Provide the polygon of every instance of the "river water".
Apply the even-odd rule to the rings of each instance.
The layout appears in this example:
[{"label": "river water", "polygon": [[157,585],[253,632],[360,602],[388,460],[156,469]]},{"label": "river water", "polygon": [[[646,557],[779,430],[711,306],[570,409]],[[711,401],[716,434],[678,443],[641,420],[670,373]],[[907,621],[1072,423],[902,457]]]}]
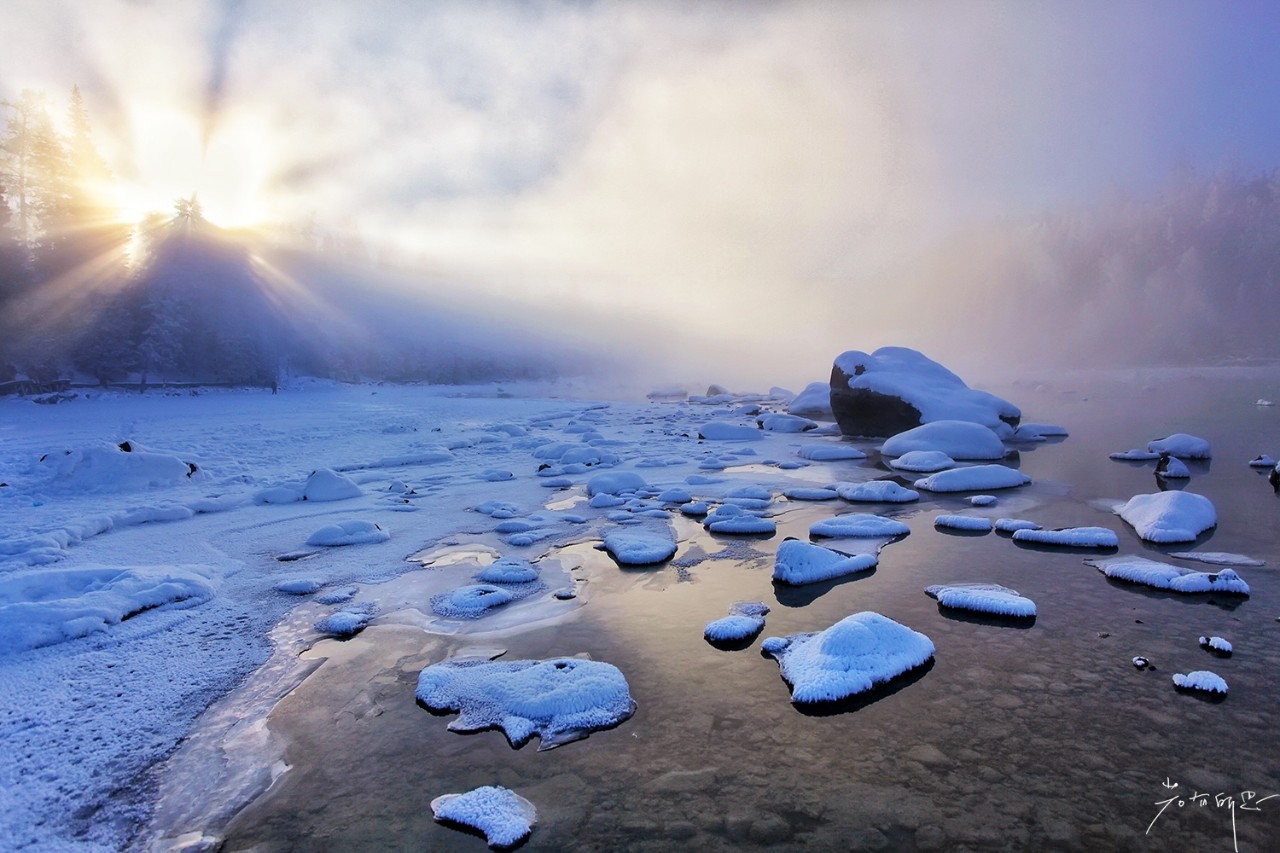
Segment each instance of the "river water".
[{"label": "river water", "polygon": [[[1268,565],[1241,569],[1252,597],[1178,596],[1112,582],[1084,563],[1088,550],[1023,548],[1002,535],[960,536],[932,527],[939,512],[972,511],[961,496],[928,498],[903,507],[856,507],[902,517],[913,533],[882,551],[878,570],[853,579],[782,591],[770,582],[774,551],[785,536],[806,537],[810,522],[854,507],[782,503],[776,536],[766,539],[712,537],[695,524],[676,519],[682,546],[675,562],[652,569],[622,569],[586,542],[556,550],[582,588],[581,604],[556,620],[479,636],[432,635],[413,625],[374,626],[348,642],[323,641],[306,654],[328,660],[277,705],[268,722],[291,769],[230,824],[224,851],[478,851],[484,841],[433,822],[430,800],[485,784],[505,784],[537,805],[539,818],[526,850],[1271,850],[1280,840],[1280,797],[1247,810],[1242,791],[1280,795],[1280,682],[1280,497],[1246,462],[1261,452],[1280,453],[1280,413],[1255,401],[1280,397],[1277,379],[1209,372],[1199,375],[1077,379],[991,389],[1021,404],[1029,420],[1063,423],[1072,433],[1066,441],[1023,447],[1014,463],[1034,479],[982,514],[1030,518],[1048,527],[1101,524],[1120,534],[1120,550],[1209,571],[1211,566],[1167,558],[1142,542],[1102,504],[1157,490],[1151,467],[1110,461],[1106,455],[1176,431],[1201,435],[1213,443],[1214,461],[1194,464],[1187,488],[1211,498],[1220,524],[1196,549],[1246,554]],[[477,642],[504,647],[508,660],[582,654],[613,663],[626,675],[639,710],[619,727],[552,750],[511,749],[499,731],[459,736],[413,700],[419,670]],[[792,704],[775,662],[759,655],[760,639],[744,650],[723,651],[702,641],[702,627],[739,600],[761,600],[772,606],[762,638],[823,629],[851,613],[873,609],[931,637],[937,648],[934,664],[838,714],[813,715]],[[1014,626],[942,613],[923,588],[948,581],[990,581],[1016,589],[1039,605],[1035,624]],[[1228,680],[1230,697],[1217,703],[1174,691],[1171,674],[1209,668]],[[1201,634],[1224,636],[1236,646],[1232,658],[1218,659],[1197,646]],[[875,457],[848,465],[849,479],[864,479]],[[1153,669],[1135,669],[1134,655],[1150,658]]]}]

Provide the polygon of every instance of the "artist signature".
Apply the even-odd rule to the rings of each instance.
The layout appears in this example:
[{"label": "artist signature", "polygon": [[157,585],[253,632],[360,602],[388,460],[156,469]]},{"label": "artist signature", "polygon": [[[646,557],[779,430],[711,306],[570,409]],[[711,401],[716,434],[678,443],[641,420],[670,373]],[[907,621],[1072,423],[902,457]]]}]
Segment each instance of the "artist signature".
[{"label": "artist signature", "polygon": [[[1173,805],[1179,809],[1189,806],[1205,807],[1210,806],[1217,809],[1225,808],[1230,810],[1233,841],[1233,849],[1238,853],[1239,849],[1236,831],[1237,812],[1261,812],[1260,804],[1280,795],[1274,794],[1262,796],[1251,790],[1243,790],[1236,794],[1221,793],[1213,794],[1195,792],[1188,794],[1175,794],[1154,804],[1161,807],[1147,828],[1146,834],[1149,835],[1152,829],[1163,814]],[[1179,784],[1166,777],[1163,787],[1169,792],[1179,788]]]}]

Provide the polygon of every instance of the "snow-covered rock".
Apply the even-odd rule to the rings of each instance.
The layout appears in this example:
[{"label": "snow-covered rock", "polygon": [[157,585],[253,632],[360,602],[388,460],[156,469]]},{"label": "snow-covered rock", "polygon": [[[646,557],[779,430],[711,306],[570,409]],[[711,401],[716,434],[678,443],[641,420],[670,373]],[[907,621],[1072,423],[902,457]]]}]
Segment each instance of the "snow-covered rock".
[{"label": "snow-covered rock", "polygon": [[52,486],[93,493],[129,491],[154,486],[164,486],[187,482],[195,476],[199,468],[175,455],[147,450],[131,440],[115,444],[103,442],[61,452],[51,452],[42,456],[38,464]]},{"label": "snow-covered rock", "polygon": [[776,554],[773,578],[776,582],[791,585],[799,585],[817,582],[867,571],[876,567],[878,560],[874,554],[845,555],[804,541],[789,538],[780,545]]},{"label": "snow-covered rock", "polygon": [[44,568],[0,574],[0,655],[54,644],[105,631],[138,614],[159,608],[190,608],[213,599],[214,589],[204,572],[195,567],[146,567],[128,568],[116,566],[66,569]]},{"label": "snow-covered rock", "polygon": [[1119,546],[1119,539],[1115,532],[1107,528],[1091,526],[1049,530],[1041,529],[1018,529],[1013,532],[1012,537],[1014,541],[1065,547],[1088,548],[1114,548]]},{"label": "snow-covered rock", "polygon": [[1200,534],[1216,526],[1216,511],[1211,501],[1204,496],[1183,491],[1166,491],[1134,496],[1117,511],[1121,518],[1133,527],[1142,540],[1163,544],[1194,541]]},{"label": "snow-covered rock", "polygon": [[529,836],[536,822],[536,808],[528,800],[501,786],[483,786],[463,793],[442,795],[432,800],[430,804],[435,820],[465,826],[481,832],[490,846],[496,849],[510,849]]},{"label": "snow-covered rock", "polygon": [[1186,464],[1176,457],[1168,454],[1162,454],[1154,472],[1164,479],[1190,479],[1191,473]]},{"label": "snow-covered rock", "polygon": [[914,488],[937,492],[984,491],[1018,487],[1030,483],[1031,478],[1017,470],[998,464],[988,464],[941,471],[914,482]]},{"label": "snow-covered rock", "polygon": [[302,500],[314,502],[325,502],[343,500],[359,496],[363,493],[359,486],[349,478],[329,469],[318,469],[309,476],[302,491]]},{"label": "snow-covered rock", "polygon": [[1215,592],[1249,596],[1249,585],[1231,568],[1215,573],[1200,572],[1135,556],[1119,556],[1106,559],[1091,559],[1084,562],[1097,568],[1110,578],[1180,593],[1191,594]]},{"label": "snow-covered rock", "polygon": [[776,532],[776,524],[773,520],[762,517],[735,504],[727,503],[704,517],[703,524],[710,532],[728,535],[770,535]]},{"label": "snow-covered rock", "polygon": [[841,499],[852,502],[905,503],[919,500],[919,493],[890,480],[875,480],[856,483],[838,483],[833,486]]},{"label": "snow-covered rock", "polygon": [[882,347],[869,355],[860,351],[848,351],[835,358],[830,382],[833,413],[844,434],[859,436],[889,436],[930,421],[947,420],[971,421],[991,428],[1009,431],[1018,424],[1022,413],[1016,406],[994,395],[970,388],[954,373],[915,350],[902,347]]},{"label": "snow-covered rock", "polygon": [[1027,618],[1036,616],[1036,606],[1034,602],[1011,589],[993,583],[957,583],[934,585],[926,587],[926,593],[937,600],[943,607],[1008,617]]},{"label": "snow-covered rock", "polygon": [[942,514],[934,518],[935,527],[955,530],[975,532],[990,532],[993,528],[993,523],[989,518],[978,516],[972,516],[953,514]]},{"label": "snow-covered rock", "polygon": [[1066,428],[1055,424],[1022,422],[1018,426],[1009,437],[1009,441],[1042,442],[1050,438],[1065,437],[1069,434]]},{"label": "snow-covered rock", "polygon": [[793,701],[801,704],[837,701],[872,689],[929,662],[936,649],[928,637],[875,612],[865,611],[847,617],[823,631],[767,638],[762,645],[762,652],[778,660],[782,677],[791,687]]},{"label": "snow-covered rock", "polygon": [[791,433],[800,433],[810,431],[818,428],[818,424],[810,419],[788,414],[768,414],[756,420],[759,427],[768,432]]},{"label": "snow-covered rock", "polygon": [[715,441],[753,441],[761,439],[762,431],[753,425],[733,423],[722,421],[714,421],[702,425],[697,432],[700,439]]},{"label": "snow-covered rock", "polygon": [[1160,458],[1160,454],[1153,452],[1134,448],[1130,450],[1110,453],[1109,458],[1115,460],[1122,461],[1137,462],[1152,461]]},{"label": "snow-covered rock", "polygon": [[624,471],[609,471],[596,474],[589,478],[587,482],[587,492],[590,497],[602,494],[615,495],[625,492],[633,492],[637,490],[646,488],[648,484],[642,476],[634,472]]},{"label": "snow-covered rock", "polygon": [[1227,640],[1219,636],[1199,636],[1199,643],[1200,646],[1221,656],[1230,656],[1233,652],[1233,645]]},{"label": "snow-covered rock", "polygon": [[797,452],[797,456],[810,461],[824,462],[866,459],[866,454],[852,445],[841,443],[804,444]]},{"label": "snow-covered rock", "polygon": [[787,499],[795,501],[818,501],[833,500],[839,497],[838,492],[832,488],[810,487],[791,487],[782,492]]},{"label": "snow-covered rock", "polygon": [[944,454],[954,460],[974,461],[995,460],[1003,458],[1006,451],[1003,443],[996,433],[981,424],[956,420],[938,420],[892,435],[881,447],[882,456],[899,457],[914,451],[926,451]]},{"label": "snow-covered rock", "polygon": [[1041,525],[1028,520],[1011,518],[998,518],[995,523],[996,530],[1007,533],[1013,533],[1020,530],[1037,530],[1041,529]]},{"label": "snow-covered rock", "polygon": [[483,568],[474,575],[475,579],[483,584],[514,584],[531,583],[538,579],[539,573],[536,567],[528,560],[519,557],[507,556],[498,559]]},{"label": "snow-covered rock", "polygon": [[1248,462],[1250,467],[1267,468],[1274,468],[1278,463],[1273,457],[1268,454],[1261,454]]},{"label": "snow-covered rock", "polygon": [[291,595],[311,595],[325,586],[324,581],[316,578],[299,578],[280,581],[275,584],[274,589],[279,592]]},{"label": "snow-covered rock", "polygon": [[557,658],[546,660],[497,661],[465,659],[432,664],[421,671],[415,695],[424,706],[437,711],[459,711],[460,717],[449,725],[450,731],[469,732],[501,728],[513,748],[520,748],[536,734],[540,736],[539,752],[589,736],[592,731],[614,727],[632,716],[636,706],[623,673],[609,663],[571,658]]},{"label": "snow-covered rock", "polygon": [[769,607],[761,602],[738,602],[731,605],[729,615],[708,623],[704,630],[704,638],[712,642],[739,642],[753,637],[765,627],[765,615],[770,611]]},{"label": "snow-covered rock", "polygon": [[340,637],[351,637],[363,630],[368,624],[373,614],[372,610],[365,608],[352,608],[339,610],[317,621],[314,626],[319,633]]},{"label": "snow-covered rock", "polygon": [[675,554],[678,546],[670,527],[647,526],[640,528],[617,528],[609,531],[604,535],[603,544],[604,548],[620,565],[639,566],[654,565],[665,561]]},{"label": "snow-covered rock", "polygon": [[1214,672],[1201,670],[1185,674],[1179,673],[1172,676],[1173,682],[1179,689],[1223,695],[1228,694],[1228,686],[1224,679]]},{"label": "snow-covered rock", "polygon": [[438,615],[451,619],[477,619],[491,609],[509,603],[517,597],[509,590],[490,583],[463,586],[434,596],[430,600],[432,610]]},{"label": "snow-covered rock", "polygon": [[306,541],[306,545],[331,547],[364,544],[373,544],[390,540],[390,534],[376,523],[364,520],[350,520],[321,528],[313,533]]},{"label": "snow-covered rock", "polygon": [[932,473],[954,467],[957,463],[953,458],[944,452],[937,450],[910,450],[895,459],[891,459],[888,464],[895,469],[917,473]]},{"label": "snow-covered rock", "polygon": [[806,386],[791,402],[787,409],[790,414],[811,419],[829,421],[835,420],[831,408],[829,382],[814,382]]},{"label": "snow-covered rock", "polygon": [[911,529],[903,522],[877,515],[861,513],[850,513],[812,523],[809,532],[811,537],[840,538],[893,537],[907,535]]},{"label": "snow-covered rock", "polygon": [[1176,433],[1169,436],[1148,442],[1147,450],[1154,453],[1166,454],[1185,459],[1207,459],[1211,457],[1211,447],[1208,441],[1199,437],[1183,433]]}]

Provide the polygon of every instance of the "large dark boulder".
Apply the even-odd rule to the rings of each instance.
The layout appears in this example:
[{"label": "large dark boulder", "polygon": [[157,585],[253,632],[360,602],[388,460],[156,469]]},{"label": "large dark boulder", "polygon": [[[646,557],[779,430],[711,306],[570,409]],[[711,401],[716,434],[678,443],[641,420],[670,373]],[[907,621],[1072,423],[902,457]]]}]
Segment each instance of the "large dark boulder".
[{"label": "large dark boulder", "polygon": [[830,399],[832,411],[842,433],[848,436],[887,437],[936,420],[957,420],[981,423],[1005,437],[1019,424],[1021,412],[1015,405],[992,394],[970,388],[954,373],[915,350],[901,347],[883,347],[869,355],[860,351],[847,351],[835,359],[830,380]]}]

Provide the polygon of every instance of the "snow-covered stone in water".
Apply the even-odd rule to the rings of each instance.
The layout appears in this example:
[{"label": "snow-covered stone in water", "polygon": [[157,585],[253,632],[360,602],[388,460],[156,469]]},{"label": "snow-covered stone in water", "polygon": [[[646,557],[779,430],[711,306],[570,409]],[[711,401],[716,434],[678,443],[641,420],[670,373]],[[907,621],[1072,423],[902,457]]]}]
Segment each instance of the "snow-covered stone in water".
[{"label": "snow-covered stone in water", "polygon": [[448,661],[423,668],[416,691],[416,699],[431,710],[460,712],[460,717],[449,725],[450,731],[469,732],[501,728],[513,748],[520,748],[536,734],[540,736],[539,752],[586,737],[593,731],[615,727],[633,715],[636,706],[623,673],[609,663],[571,658],[545,660],[493,661],[478,659]]},{"label": "snow-covered stone in water", "polygon": [[680,512],[684,515],[692,517],[700,517],[704,516],[709,512],[710,508],[708,504],[702,501],[694,501],[680,506]]},{"label": "snow-covered stone in water", "polygon": [[1019,423],[1021,412],[1016,406],[994,395],[969,388],[960,377],[917,351],[902,347],[882,347],[870,355],[859,351],[848,351],[835,358],[830,382],[833,413],[844,434],[858,436],[889,436],[928,422],[943,420],[971,421],[991,428],[1009,431]]},{"label": "snow-covered stone in water", "polygon": [[789,402],[795,398],[795,393],[786,388],[778,386],[772,386],[767,395],[770,399],[782,402]]},{"label": "snow-covered stone in water", "polygon": [[756,485],[747,485],[734,488],[726,492],[726,499],[731,498],[743,498],[768,502],[772,500],[773,496],[772,491],[762,486]]},{"label": "snow-covered stone in water", "polygon": [[1261,454],[1248,462],[1250,467],[1269,468],[1274,468],[1278,463],[1274,458],[1267,454]]},{"label": "snow-covered stone in water", "polygon": [[303,500],[317,502],[337,501],[359,496],[363,492],[356,483],[347,477],[328,469],[318,469],[310,475],[303,490]]},{"label": "snow-covered stone in water", "polygon": [[1249,595],[1249,585],[1232,569],[1225,569],[1216,573],[1199,572],[1135,556],[1119,556],[1100,560],[1085,560],[1086,564],[1094,566],[1110,578],[1185,594],[1218,593]]},{"label": "snow-covered stone in water", "polygon": [[771,414],[762,417],[757,420],[758,425],[765,431],[784,433],[800,433],[810,431],[818,428],[818,424],[810,419],[788,414]]},{"label": "snow-covered stone in water", "polygon": [[1161,456],[1160,460],[1157,464],[1155,471],[1156,474],[1166,479],[1185,479],[1190,478],[1191,474],[1186,464],[1176,457],[1167,454]]},{"label": "snow-covered stone in water", "polygon": [[0,654],[51,645],[105,631],[138,614],[157,608],[191,608],[213,599],[215,589],[197,567],[179,569],[167,566],[128,568],[117,567],[47,568],[0,573]]},{"label": "snow-covered stone in water", "polygon": [[865,459],[867,454],[849,444],[824,444],[809,444],[801,447],[797,452],[800,457],[812,461],[824,462]]},{"label": "snow-covered stone in water", "polygon": [[483,568],[475,574],[474,578],[484,584],[515,584],[532,582],[537,580],[539,576],[538,570],[530,561],[517,557],[507,556],[498,559]]},{"label": "snow-covered stone in water", "polygon": [[309,595],[315,593],[325,585],[323,581],[313,578],[300,578],[287,580],[279,582],[274,586],[275,591],[292,595]]},{"label": "snow-covered stone in water", "polygon": [[587,491],[589,496],[604,494],[616,495],[623,492],[632,492],[649,487],[648,483],[638,473],[623,471],[610,471],[597,474],[587,480]]},{"label": "snow-covered stone in water", "polygon": [[1177,433],[1166,437],[1150,441],[1147,446],[1148,451],[1161,454],[1167,453],[1173,456],[1185,459],[1207,459],[1211,457],[1211,450],[1209,442],[1202,438],[1183,433]]},{"label": "snow-covered stone in water", "polygon": [[1008,439],[1014,441],[1028,441],[1035,442],[1044,441],[1052,437],[1065,437],[1069,434],[1065,427],[1054,424],[1022,422]]},{"label": "snow-covered stone in water", "polygon": [[1200,534],[1216,526],[1216,512],[1211,501],[1204,496],[1183,491],[1166,491],[1134,496],[1118,510],[1120,517],[1135,529],[1141,539],[1156,543],[1173,543],[1194,541]]},{"label": "snow-covered stone in water", "polygon": [[794,487],[785,490],[782,494],[790,500],[797,501],[822,501],[835,499],[840,496],[834,489],[814,487]]},{"label": "snow-covered stone in water", "polygon": [[990,532],[993,528],[992,521],[988,518],[977,516],[970,516],[954,514],[942,514],[934,518],[935,527],[974,532]]},{"label": "snow-covered stone in water", "polygon": [[750,441],[759,440],[762,436],[761,430],[751,425],[731,423],[722,421],[714,421],[702,425],[698,431],[699,438],[707,440],[720,441]]},{"label": "snow-covered stone in water", "polygon": [[1109,458],[1115,460],[1136,462],[1156,460],[1160,458],[1160,454],[1154,452],[1137,449],[1131,449],[1126,451],[1114,452],[1109,454]]},{"label": "snow-covered stone in water", "polygon": [[1268,407],[1276,405],[1274,402],[1266,399],[1259,399],[1256,403],[1257,406]]},{"label": "snow-covered stone in water", "polygon": [[957,463],[952,457],[942,451],[934,450],[913,450],[905,453],[895,459],[890,460],[888,464],[895,469],[919,473],[932,473],[954,467]]},{"label": "snow-covered stone in water", "polygon": [[363,630],[368,624],[372,614],[367,610],[348,609],[335,612],[317,621],[314,626],[315,630],[320,633],[340,637],[351,637]]},{"label": "snow-covered stone in water", "polygon": [[324,527],[314,532],[306,541],[306,545],[331,547],[363,544],[373,544],[390,540],[390,534],[376,523],[364,520],[352,520]]},{"label": "snow-covered stone in water", "polygon": [[660,493],[657,498],[660,501],[667,503],[684,504],[693,500],[692,496],[687,490],[680,488],[670,488]]},{"label": "snow-covered stone in water", "polygon": [[1041,525],[1028,520],[1011,518],[998,518],[995,523],[995,529],[1001,532],[1012,533],[1022,530],[1037,530],[1041,529]]},{"label": "snow-covered stone in water", "polygon": [[1172,552],[1167,556],[1183,559],[1202,562],[1214,565],[1259,567],[1266,565],[1265,561],[1239,554],[1224,552],[1196,552]]},{"label": "snow-covered stone in water", "polygon": [[493,849],[510,849],[529,836],[536,822],[536,808],[528,800],[501,786],[483,786],[464,793],[443,795],[432,800],[430,804],[436,821],[464,826],[480,831]]},{"label": "snow-covered stone in water", "polygon": [[852,513],[813,522],[809,532],[811,537],[840,538],[893,537],[906,535],[911,532],[909,527],[901,521],[872,514]]},{"label": "snow-covered stone in water", "polygon": [[1172,676],[1173,682],[1179,689],[1204,692],[1212,694],[1226,695],[1228,691],[1228,684],[1214,672],[1201,670],[1185,674],[1179,673]]},{"label": "snow-covered stone in water", "polygon": [[1038,529],[1021,529],[1014,531],[1012,537],[1014,541],[1056,546],[1085,548],[1114,548],[1119,546],[1118,536],[1111,529],[1092,526],[1050,530]]},{"label": "snow-covered stone in water", "polygon": [[762,652],[778,660],[782,677],[791,686],[793,703],[816,703],[837,701],[875,688],[928,662],[934,656],[935,646],[928,637],[875,612],[865,611],[847,617],[821,632],[795,634],[784,638],[770,637],[762,644]]},{"label": "snow-covered stone in water", "polygon": [[830,400],[830,382],[815,382],[807,385],[791,402],[787,409],[790,414],[817,420],[834,421]]},{"label": "snow-covered stone in water", "polygon": [[1222,656],[1230,656],[1233,651],[1232,644],[1224,638],[1217,636],[1199,636],[1199,642],[1200,646],[1205,649],[1216,653]]},{"label": "snow-covered stone in water", "polygon": [[914,482],[914,488],[937,492],[983,491],[1017,487],[1031,483],[1031,478],[1017,470],[998,464],[989,464],[941,471]]},{"label": "snow-covered stone in water", "polygon": [[763,630],[765,623],[764,617],[771,609],[761,602],[738,602],[730,606],[730,615],[706,624],[704,631],[704,638],[712,642],[730,642],[747,640]]},{"label": "snow-covered stone in water", "polygon": [[704,518],[703,525],[713,533],[728,535],[770,535],[776,532],[776,523],[770,519],[760,517],[733,504],[725,504]]},{"label": "snow-covered stone in water", "polygon": [[1036,606],[1034,602],[1013,590],[997,584],[985,583],[958,583],[933,585],[926,588],[926,593],[937,600],[943,607],[1008,617],[1027,618],[1036,616]]},{"label": "snow-covered stone in water", "polygon": [[788,538],[779,547],[776,555],[773,578],[777,582],[790,585],[799,585],[817,582],[867,571],[876,567],[878,558],[873,554],[846,555],[800,540]]},{"label": "snow-covered stone in water", "polygon": [[969,504],[973,506],[982,507],[991,506],[998,502],[998,497],[991,495],[974,495],[967,499]]},{"label": "snow-covered stone in water", "polygon": [[621,506],[627,503],[626,499],[614,495],[603,493],[592,496],[588,502],[589,507],[599,509],[609,509]]},{"label": "snow-covered stone in water", "polygon": [[890,480],[875,480],[856,483],[835,483],[835,489],[840,498],[852,502],[906,503],[919,500],[919,493]]},{"label": "snow-covered stone in water", "polygon": [[677,549],[677,543],[670,528],[654,527],[647,527],[640,529],[614,529],[606,533],[603,540],[604,548],[620,565],[639,566],[654,565],[665,561],[674,555]]},{"label": "snow-covered stone in water", "polygon": [[508,590],[490,583],[463,586],[434,596],[430,600],[432,610],[438,615],[452,619],[477,619],[492,608],[503,605],[515,600],[516,596]]},{"label": "snow-covered stone in water", "polygon": [[359,591],[358,586],[347,586],[334,589],[327,590],[316,595],[314,599],[317,603],[324,605],[334,605],[348,603]]},{"label": "snow-covered stone in water", "polygon": [[937,420],[895,434],[884,442],[881,448],[882,455],[886,457],[899,457],[914,451],[930,451],[942,453],[954,460],[976,461],[997,460],[1005,456],[1005,447],[999,436],[989,428],[973,422],[953,420]]},{"label": "snow-covered stone in water", "polygon": [[1149,659],[1143,656],[1136,656],[1131,659],[1132,664],[1138,669],[1142,670],[1147,668],[1151,665]]}]

